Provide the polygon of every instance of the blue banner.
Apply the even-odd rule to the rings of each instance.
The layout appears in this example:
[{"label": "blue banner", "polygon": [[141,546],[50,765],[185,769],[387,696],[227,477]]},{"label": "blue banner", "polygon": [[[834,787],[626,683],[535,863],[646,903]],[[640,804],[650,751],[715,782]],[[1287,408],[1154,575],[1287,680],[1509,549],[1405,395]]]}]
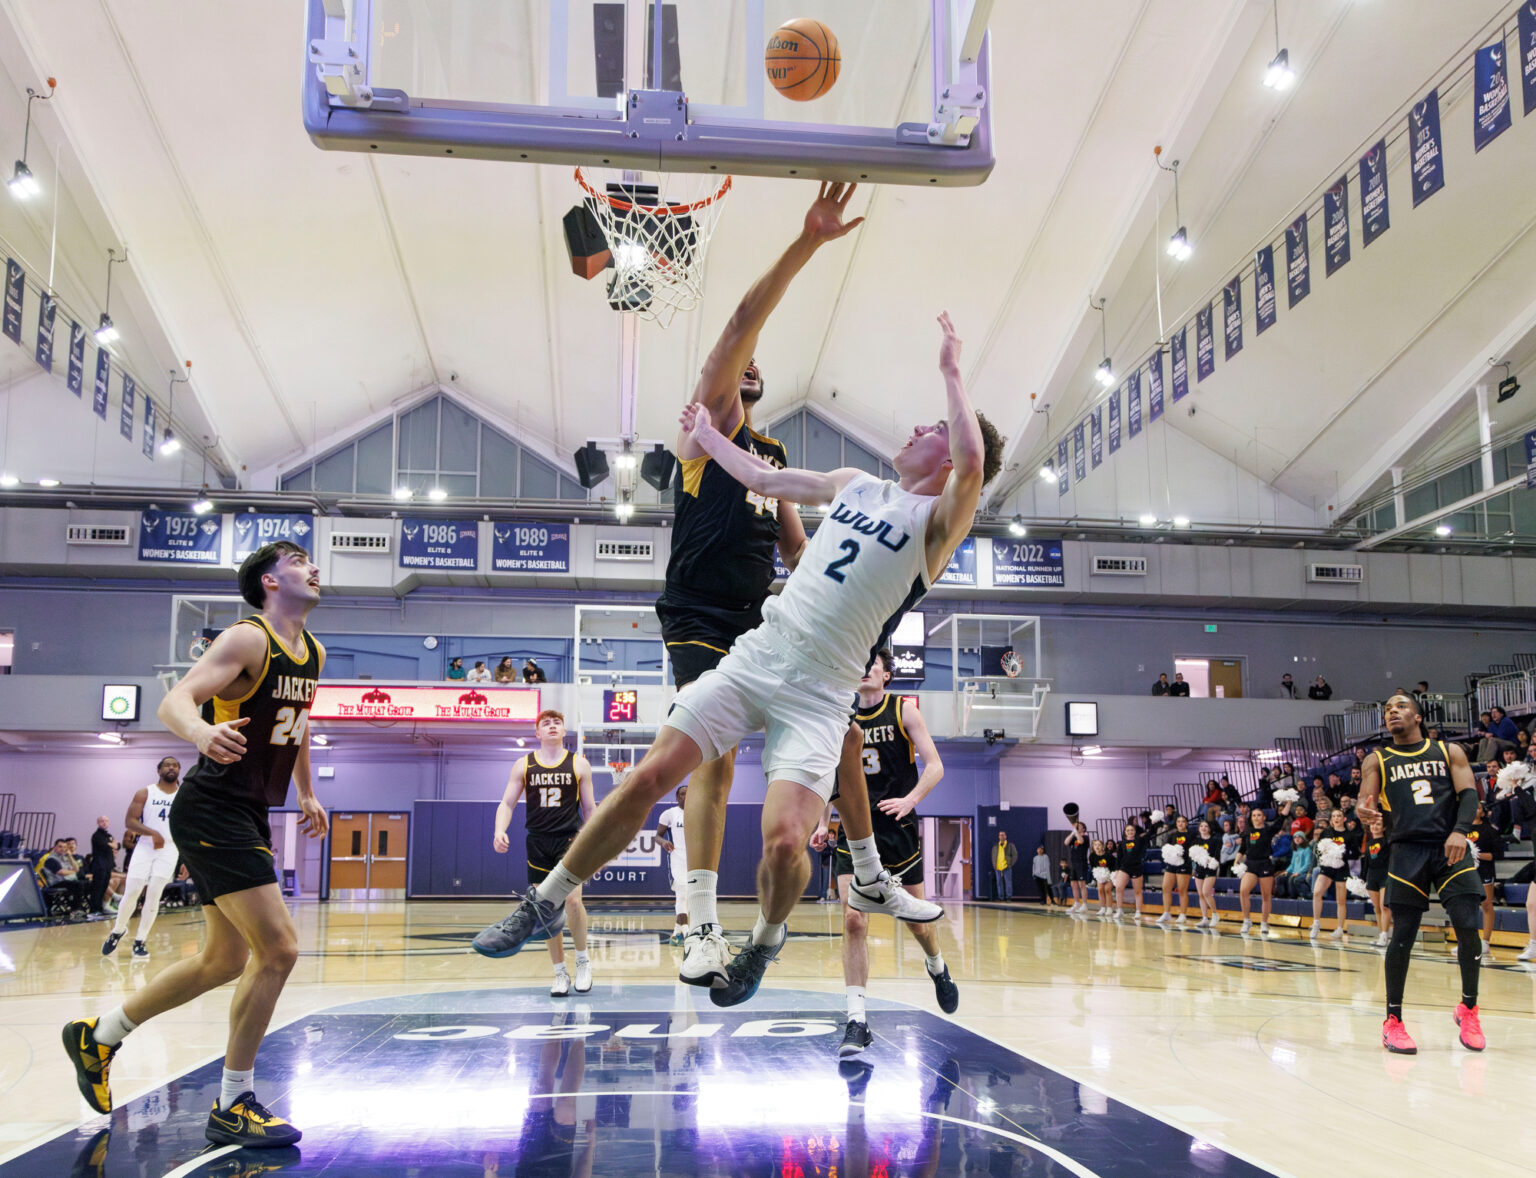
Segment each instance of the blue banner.
[{"label": "blue banner", "polygon": [[1214,371],[1213,305],[1209,303],[1197,312],[1196,321],[1197,343],[1197,381],[1202,382],[1210,377]]},{"label": "blue banner", "polygon": [[[501,522],[493,525],[492,572],[539,572],[570,573],[570,542],[571,530],[569,524]],[[776,564],[782,564],[775,549]]]},{"label": "blue banner", "polygon": [[1091,467],[1096,470],[1103,462],[1102,407],[1095,407],[1089,417]]},{"label": "blue banner", "polygon": [[1135,438],[1142,430],[1142,413],[1140,387],[1141,371],[1139,367],[1130,373],[1126,383],[1127,403],[1127,420],[1129,437]]},{"label": "blue banner", "polygon": [[71,321],[70,344],[68,357],[67,380],[67,388],[78,397],[83,395],[84,368],[83,364],[85,337],[84,328],[76,322]]},{"label": "blue banner", "polygon": [[1183,326],[1171,339],[1171,367],[1172,399],[1175,403],[1189,394],[1189,377],[1187,361],[1187,326]]},{"label": "blue banner", "polygon": [[1505,61],[1505,51],[1502,36],[1500,40],[1476,51],[1474,77],[1474,137],[1475,151],[1480,151],[1511,126],[1512,119]]},{"label": "blue banner", "polygon": [[1410,164],[1413,192],[1413,203],[1415,207],[1444,186],[1444,167],[1437,90],[1432,90],[1426,97],[1411,108],[1409,120]]},{"label": "blue banner", "polygon": [[152,397],[146,396],[142,446],[144,456],[153,462],[157,443],[157,410]]},{"label": "blue banner", "polygon": [[180,563],[217,565],[220,561],[222,533],[222,517],[216,514],[198,515],[188,512],[162,512],[153,510],[141,512],[138,559],[142,562]]},{"label": "blue banner", "polygon": [[110,372],[110,356],[103,348],[98,350],[93,391],[93,411],[104,420],[107,414],[108,395]]},{"label": "blue banner", "polygon": [[1073,433],[1074,449],[1074,468],[1076,480],[1080,483],[1085,479],[1087,471],[1084,431],[1084,423],[1080,422],[1074,427]]},{"label": "blue banner", "polygon": [[1363,244],[1368,247],[1373,241],[1390,227],[1387,180],[1386,142],[1384,136],[1359,161],[1361,182],[1362,224]]},{"label": "blue banner", "polygon": [[1058,495],[1064,495],[1069,489],[1072,481],[1069,469],[1068,439],[1064,436],[1057,443],[1057,458],[1055,470],[1058,477]]},{"label": "blue banner", "polygon": [[412,569],[474,571],[478,563],[478,524],[473,520],[404,519],[401,524],[399,567]]},{"label": "blue banner", "polygon": [[120,412],[120,430],[122,437],[132,442],[134,434],[134,427],[136,388],[134,379],[125,372],[122,378],[122,390]]},{"label": "blue banner", "polygon": [[1163,349],[1159,347],[1148,360],[1148,419],[1153,422],[1162,416],[1164,409]]},{"label": "blue banner", "polygon": [[1286,229],[1286,247],[1288,290],[1288,308],[1293,308],[1310,293],[1310,263],[1307,216],[1304,212]]},{"label": "blue banner", "polygon": [[1256,334],[1261,334],[1276,323],[1277,307],[1274,282],[1274,266],[1273,245],[1267,245],[1255,253],[1255,286]]},{"label": "blue banner", "polygon": [[1062,544],[1058,541],[1020,541],[993,539],[992,543],[993,587],[1065,587]]},{"label": "blue banner", "polygon": [[1526,487],[1536,489],[1536,431],[1531,431],[1525,436],[1526,466]]},{"label": "blue banner", "polygon": [[1240,275],[1234,277],[1223,289],[1224,334],[1225,346],[1224,359],[1230,360],[1243,349],[1242,332],[1241,281]]},{"label": "blue banner", "polygon": [[51,374],[53,364],[53,337],[57,300],[44,293],[39,304],[35,357],[37,364]]},{"label": "blue banner", "polygon": [[[248,512],[232,517],[233,532],[231,562],[237,566],[254,551],[268,544],[284,541],[298,545],[313,554],[312,541],[315,529],[312,515],[293,513],[260,513]],[[147,399],[146,406],[153,406]]]},{"label": "blue banner", "polygon": [[13,259],[7,259],[3,312],[3,334],[19,345],[20,342],[25,280],[25,274],[21,266]]},{"label": "blue banner", "polygon": [[1350,250],[1347,175],[1342,177],[1324,193],[1323,203],[1325,230],[1325,276],[1331,276],[1350,260]]},{"label": "blue banner", "polygon": [[1109,452],[1113,454],[1119,450],[1121,445],[1121,390],[1118,388],[1112,392],[1108,405],[1108,436]]},{"label": "blue banner", "polygon": [[951,556],[945,571],[938,579],[939,584],[969,586],[977,586],[977,568],[976,541],[974,537],[967,537],[960,544]]},{"label": "blue banner", "polygon": [[1523,114],[1528,117],[1536,108],[1536,2],[1526,0],[1519,9],[1517,40],[1523,95]]}]

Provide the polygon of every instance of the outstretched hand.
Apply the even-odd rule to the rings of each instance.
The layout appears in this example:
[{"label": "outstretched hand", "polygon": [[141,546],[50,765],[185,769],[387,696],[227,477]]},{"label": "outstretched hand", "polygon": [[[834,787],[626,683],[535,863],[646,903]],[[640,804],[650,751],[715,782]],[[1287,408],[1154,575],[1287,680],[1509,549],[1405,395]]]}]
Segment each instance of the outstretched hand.
[{"label": "outstretched hand", "polygon": [[714,426],[709,413],[703,405],[697,402],[691,402],[684,406],[679,419],[685,437],[691,440],[703,450],[705,438],[712,433],[719,434]]},{"label": "outstretched hand", "polygon": [[804,235],[818,245],[844,236],[862,223],[865,218],[861,216],[845,223],[843,219],[848,202],[856,190],[857,184],[836,182],[822,182],[818,197],[806,214],[804,224]]},{"label": "outstretched hand", "polygon": [[940,365],[941,371],[958,373],[962,343],[946,310],[940,313],[938,320],[943,333],[940,352]]}]

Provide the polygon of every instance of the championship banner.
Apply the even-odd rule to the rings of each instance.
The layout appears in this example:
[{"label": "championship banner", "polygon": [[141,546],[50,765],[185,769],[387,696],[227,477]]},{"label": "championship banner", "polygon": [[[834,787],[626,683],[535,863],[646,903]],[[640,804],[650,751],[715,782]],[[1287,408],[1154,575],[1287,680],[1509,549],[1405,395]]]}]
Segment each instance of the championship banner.
[{"label": "championship banner", "polygon": [[98,350],[93,390],[93,411],[104,420],[107,414],[108,390],[110,374],[110,356],[103,348]]},{"label": "championship banner", "polygon": [[1189,390],[1187,360],[1187,326],[1182,328],[1172,337],[1171,345],[1172,401],[1176,402],[1188,395]]},{"label": "championship banner", "polygon": [[1414,208],[1444,186],[1444,167],[1437,90],[1432,90],[1426,97],[1411,108],[1409,120],[1410,160]]},{"label": "championship banner", "polygon": [[966,537],[952,554],[945,570],[938,579],[939,584],[975,587],[977,583],[977,566],[976,541],[974,537]]},{"label": "championship banner", "polygon": [[53,364],[53,334],[57,300],[45,293],[39,303],[35,357],[37,364],[51,374]]},{"label": "championship banner", "polygon": [[1476,50],[1474,76],[1474,149],[1479,152],[1511,126],[1512,118],[1505,63],[1505,51],[1501,35],[1500,41]]},{"label": "championship banner", "polygon": [[1274,268],[1273,245],[1266,245],[1255,254],[1256,317],[1256,334],[1260,334],[1275,324],[1277,309],[1274,282]]},{"label": "championship banner", "polygon": [[1230,360],[1243,349],[1242,333],[1241,280],[1240,275],[1235,277],[1223,288],[1223,299],[1225,349],[1224,358]]},{"label": "championship banner", "polygon": [[122,389],[120,413],[120,432],[123,438],[132,442],[134,433],[134,422],[136,391],[135,380],[125,372],[122,379]]},{"label": "championship banner", "polygon": [[76,322],[71,321],[70,342],[67,371],[67,388],[78,397],[82,396],[84,371],[83,362],[85,338],[84,328]]},{"label": "championship banner", "polygon": [[1330,277],[1350,260],[1350,248],[1348,214],[1348,192],[1347,175],[1344,175],[1324,193],[1325,253],[1325,276]]},{"label": "championship banner", "polygon": [[1288,308],[1293,308],[1310,293],[1310,265],[1307,217],[1304,213],[1286,229],[1286,242],[1288,293]]},{"label": "championship banner", "polygon": [[1163,353],[1160,346],[1148,360],[1148,419],[1154,421],[1162,416],[1164,409]]},{"label": "championship banner", "polygon": [[493,526],[492,572],[537,572],[570,573],[570,525],[563,524],[530,523],[526,524],[498,523]]},{"label": "championship banner", "polygon": [[188,512],[161,512],[153,510],[142,512],[140,520],[138,560],[142,562],[185,563],[217,565],[221,556],[222,518],[219,514],[199,515]]},{"label": "championship banner", "polygon": [[1530,431],[1525,437],[1526,467],[1526,488],[1536,489],[1536,431]]},{"label": "championship banner", "polygon": [[409,569],[475,571],[478,565],[478,524],[473,520],[454,520],[403,519],[401,525],[399,567]]},{"label": "championship banner", "polygon": [[307,514],[289,513],[258,513],[249,512],[233,516],[233,550],[231,554],[231,562],[237,566],[253,552],[268,544],[283,541],[295,544],[313,554],[312,539],[315,529],[313,516]]},{"label": "championship banner", "polygon": [[374,683],[343,684],[321,683],[316,689],[309,710],[310,719],[375,721],[394,720],[449,722],[533,722],[540,709],[540,690],[536,687],[495,686],[484,684],[430,685]]},{"label": "championship banner", "polygon": [[1022,587],[1029,588],[1064,587],[1065,581],[1061,542],[1018,541],[994,539],[992,545],[993,587]]},{"label": "championship banner", "polygon": [[1121,448],[1121,408],[1120,403],[1121,391],[1118,387],[1112,392],[1108,405],[1108,437],[1109,451],[1112,455]]},{"label": "championship banner", "polygon": [[1057,475],[1058,496],[1066,494],[1070,487],[1071,481],[1067,438],[1063,436],[1057,443],[1057,457],[1055,471]]},{"label": "championship banner", "polygon": [[1202,382],[1214,373],[1213,305],[1208,302],[1205,307],[1199,310],[1196,317],[1197,341],[1197,381]]},{"label": "championship banner", "polygon": [[1536,108],[1536,0],[1526,0],[1519,9],[1517,40],[1523,95],[1523,116],[1529,116]]},{"label": "championship banner", "polygon": [[1362,223],[1363,244],[1368,247],[1373,241],[1390,227],[1387,180],[1386,142],[1384,137],[1359,160],[1361,183]]},{"label": "championship banner", "polygon": [[1074,454],[1073,462],[1076,480],[1080,483],[1085,479],[1087,471],[1084,431],[1084,424],[1080,422],[1073,428]]},{"label": "championship banner", "polygon": [[1131,372],[1126,382],[1128,431],[1130,437],[1138,437],[1142,427],[1142,415],[1140,385],[1141,371],[1139,367]]},{"label": "championship banner", "polygon": [[1091,464],[1092,468],[1097,469],[1103,462],[1102,407],[1095,407],[1089,417]]},{"label": "championship banner", "polygon": [[4,294],[3,319],[3,334],[19,345],[20,341],[25,279],[25,274],[21,266],[13,259],[8,258],[6,268],[6,281]]},{"label": "championship banner", "polygon": [[157,410],[152,397],[146,396],[145,405],[145,416],[142,440],[143,455],[153,461],[156,447],[157,421]]}]

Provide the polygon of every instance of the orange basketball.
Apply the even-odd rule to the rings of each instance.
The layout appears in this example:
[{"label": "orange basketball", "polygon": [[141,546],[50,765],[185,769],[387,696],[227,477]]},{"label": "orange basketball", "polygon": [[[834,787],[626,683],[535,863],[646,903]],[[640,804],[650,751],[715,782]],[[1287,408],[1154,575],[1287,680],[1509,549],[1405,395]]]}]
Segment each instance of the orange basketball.
[{"label": "orange basketball", "polygon": [[765,67],[768,79],[777,91],[793,101],[807,101],[821,97],[835,84],[840,70],[840,48],[836,37],[826,25],[812,18],[796,18],[780,26],[769,38],[765,52]]}]

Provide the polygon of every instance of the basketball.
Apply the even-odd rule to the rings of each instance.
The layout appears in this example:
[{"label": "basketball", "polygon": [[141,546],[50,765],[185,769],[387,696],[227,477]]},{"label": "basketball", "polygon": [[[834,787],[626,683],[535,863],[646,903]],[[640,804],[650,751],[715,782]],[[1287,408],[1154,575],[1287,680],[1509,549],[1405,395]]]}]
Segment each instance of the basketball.
[{"label": "basketball", "polygon": [[765,53],[765,67],[768,79],[779,93],[794,101],[809,101],[820,97],[832,88],[839,76],[841,60],[838,39],[826,25],[812,18],[796,18],[780,26],[769,38]]}]

